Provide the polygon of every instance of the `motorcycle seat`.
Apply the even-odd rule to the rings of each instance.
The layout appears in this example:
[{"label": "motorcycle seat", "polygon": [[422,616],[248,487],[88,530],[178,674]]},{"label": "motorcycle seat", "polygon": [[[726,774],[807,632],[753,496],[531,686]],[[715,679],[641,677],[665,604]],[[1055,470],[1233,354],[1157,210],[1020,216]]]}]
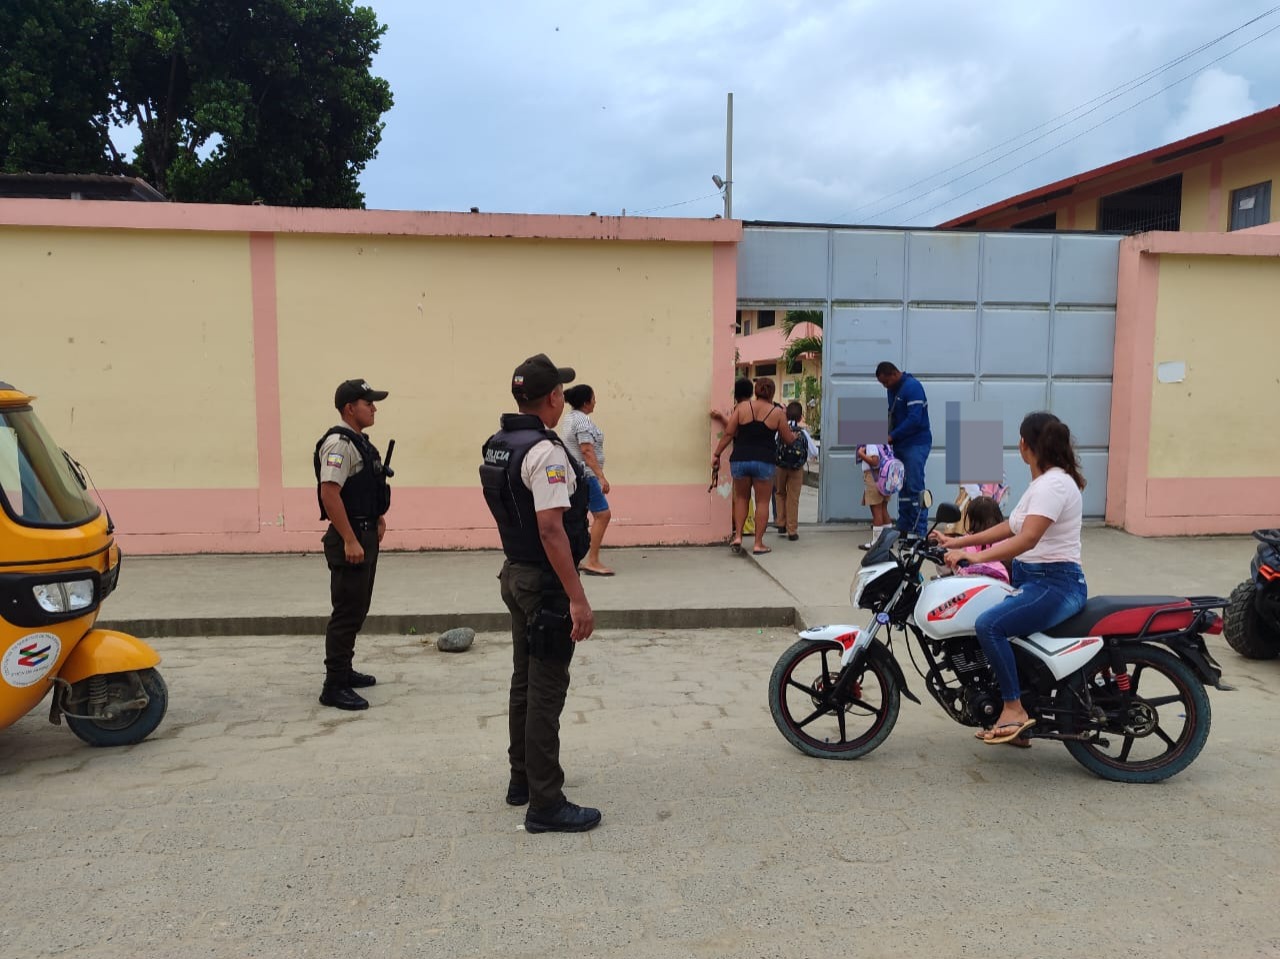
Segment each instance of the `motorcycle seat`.
[{"label": "motorcycle seat", "polygon": [[1148,628],[1149,633],[1170,632],[1188,627],[1193,619],[1190,601],[1184,597],[1166,596],[1103,596],[1090,597],[1080,612],[1056,626],[1042,631],[1046,635],[1057,638],[1133,635],[1139,633],[1156,610],[1165,607],[1177,607],[1155,617]]}]

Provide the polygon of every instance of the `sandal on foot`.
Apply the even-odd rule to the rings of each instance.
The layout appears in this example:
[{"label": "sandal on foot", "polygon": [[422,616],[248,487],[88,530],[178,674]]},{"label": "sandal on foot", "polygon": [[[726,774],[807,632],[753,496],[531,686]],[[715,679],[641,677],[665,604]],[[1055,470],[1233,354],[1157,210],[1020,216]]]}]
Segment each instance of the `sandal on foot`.
[{"label": "sandal on foot", "polygon": [[763,548],[755,549],[752,550],[753,555],[758,556],[771,553],[773,549],[766,547]]},{"label": "sandal on foot", "polygon": [[988,744],[1003,744],[1019,738],[1024,738],[1023,733],[1035,725],[1037,720],[1030,718],[1025,721],[999,724],[992,729],[992,734],[984,738],[984,742]]}]

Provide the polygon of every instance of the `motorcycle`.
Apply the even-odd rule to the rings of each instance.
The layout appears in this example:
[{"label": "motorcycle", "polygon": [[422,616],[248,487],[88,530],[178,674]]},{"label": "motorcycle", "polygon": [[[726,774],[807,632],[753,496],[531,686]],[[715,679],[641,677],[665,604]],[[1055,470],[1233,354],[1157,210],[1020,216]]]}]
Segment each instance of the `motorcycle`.
[{"label": "motorcycle", "polygon": [[1247,658],[1263,660],[1280,657],[1280,529],[1261,529],[1251,535],[1260,542],[1251,564],[1251,579],[1236,586],[1230,595],[1225,614],[1224,638],[1234,650]]},{"label": "motorcycle", "polygon": [[[872,614],[869,626],[831,625],[806,629],[777,662],[769,683],[769,707],[780,733],[801,752],[819,758],[854,759],[867,755],[885,742],[897,721],[902,695],[916,703],[893,647],[897,633],[930,695],[954,721],[968,727],[991,727],[1003,708],[999,686],[974,631],[977,617],[1014,591],[1006,582],[982,576],[940,576],[926,582],[921,570],[926,560],[942,567],[946,551],[925,539],[898,546],[898,531],[885,530],[861,562],[850,589],[851,604]],[[1206,743],[1212,718],[1206,685],[1220,686],[1221,668],[1208,651],[1202,635],[1222,632],[1221,597],[1096,596],[1076,615],[1050,630],[1012,639],[1025,709],[1037,722],[1025,733],[1030,739],[1059,741],[1082,766],[1106,780],[1153,784],[1189,767]],[[935,524],[958,522],[960,512],[953,504],[940,504]],[[924,667],[916,660],[911,641],[920,649]]]},{"label": "motorcycle", "polygon": [[49,721],[59,726],[63,717],[74,734],[93,747],[137,744],[158,727],[168,707],[167,687],[157,669],[160,657],[148,644],[122,632],[93,628],[102,602],[118,587],[122,559],[110,517],[88,493],[89,485],[83,469],[54,443],[32,408],[34,397],[0,381],[0,729],[12,725],[37,706],[52,689]]}]

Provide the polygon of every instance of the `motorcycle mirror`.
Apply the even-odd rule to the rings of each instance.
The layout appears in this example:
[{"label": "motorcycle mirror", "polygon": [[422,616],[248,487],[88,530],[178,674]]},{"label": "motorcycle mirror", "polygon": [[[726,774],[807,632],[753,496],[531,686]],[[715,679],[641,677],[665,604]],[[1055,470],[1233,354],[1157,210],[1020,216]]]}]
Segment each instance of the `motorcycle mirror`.
[{"label": "motorcycle mirror", "polygon": [[961,510],[954,503],[944,502],[939,507],[936,513],[936,519],[938,523],[952,524],[960,521],[961,517]]},{"label": "motorcycle mirror", "polygon": [[922,507],[926,510],[932,507],[933,498],[930,490],[926,489],[921,492],[920,500]]}]

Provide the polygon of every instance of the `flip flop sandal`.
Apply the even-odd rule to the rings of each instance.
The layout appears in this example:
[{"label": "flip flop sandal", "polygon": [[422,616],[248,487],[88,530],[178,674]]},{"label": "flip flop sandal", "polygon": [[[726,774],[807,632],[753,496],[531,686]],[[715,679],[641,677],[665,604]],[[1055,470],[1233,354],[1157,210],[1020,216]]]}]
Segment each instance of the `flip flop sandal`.
[{"label": "flip flop sandal", "polygon": [[[1006,743],[1021,737],[1024,732],[1036,724],[1036,720],[1032,718],[1022,723],[1006,723],[997,725],[992,731],[995,735],[985,738],[984,743],[993,745]],[[999,730],[1009,730],[1003,733]]]},{"label": "flip flop sandal", "polygon": [[742,544],[739,542],[734,542],[730,544],[731,552],[736,555],[740,555],[743,551]]},{"label": "flip flop sandal", "polygon": [[766,547],[762,549],[753,549],[752,551],[753,555],[758,556],[764,555],[772,552],[771,548]]}]

